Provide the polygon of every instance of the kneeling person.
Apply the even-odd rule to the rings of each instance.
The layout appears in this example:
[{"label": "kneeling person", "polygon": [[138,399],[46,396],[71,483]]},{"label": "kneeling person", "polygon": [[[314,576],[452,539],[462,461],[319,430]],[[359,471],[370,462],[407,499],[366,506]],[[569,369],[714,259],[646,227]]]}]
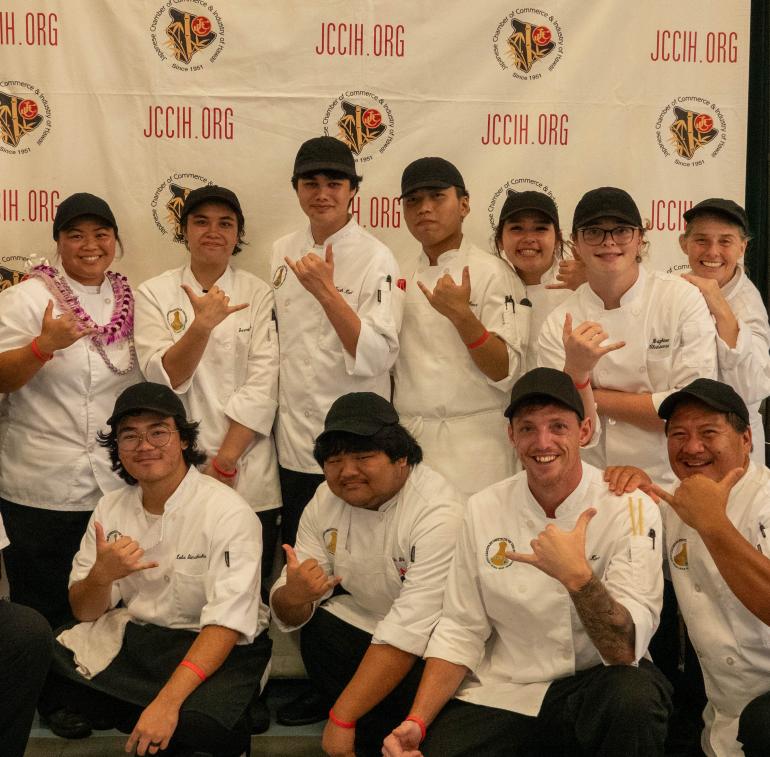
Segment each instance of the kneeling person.
[{"label": "kneeling person", "polygon": [[386,739],[384,755],[413,757],[428,728],[421,754],[432,757],[484,754],[489,757],[530,754],[601,754],[621,757],[662,755],[670,704],[669,684],[645,656],[649,640],[657,625],[662,599],[660,515],[646,495],[616,497],[607,491],[600,471],[580,461],[579,448],[591,438],[591,419],[585,418],[582,400],[567,374],[548,368],[537,368],[516,381],[505,415],[510,419],[509,436],[525,471],[481,491],[470,499],[448,579],[442,615],[425,652],[426,668],[410,716]]},{"label": "kneeling person", "polygon": [[[329,755],[379,755],[383,738],[407,713],[423,668],[420,659],[440,613],[444,584],[462,512],[462,497],[447,481],[422,463],[422,449],[400,424],[391,404],[373,392],[345,394],[332,404],[313,452],[326,477],[301,517],[295,548],[285,545],[287,564],[271,592],[271,604],[278,626],[287,632],[301,626],[301,652],[309,675],[331,707],[322,746]],[[333,591],[337,583],[345,592]]]},{"label": "kneeling person", "polygon": [[69,594],[74,615],[83,622],[58,636],[52,675],[41,705],[47,712],[64,707],[81,712],[113,713],[117,726],[132,731],[125,748],[144,756],[173,745],[175,754],[239,755],[249,742],[250,726],[245,713],[269,663],[271,644],[267,636],[268,610],[260,600],[260,525],[247,503],[232,489],[194,468],[206,458],[196,447],[197,424],[188,422],[181,401],[168,386],[145,382],[128,388],[118,397],[109,424],[112,430],[101,440],[110,453],[114,468],[130,485],[105,495],[98,503],[73,563]]}]

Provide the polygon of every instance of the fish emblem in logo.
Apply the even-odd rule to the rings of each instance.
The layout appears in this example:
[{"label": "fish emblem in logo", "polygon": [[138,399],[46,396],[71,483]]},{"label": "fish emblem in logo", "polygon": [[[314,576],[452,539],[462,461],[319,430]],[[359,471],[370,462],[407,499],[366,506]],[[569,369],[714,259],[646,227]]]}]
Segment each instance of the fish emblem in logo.
[{"label": "fish emblem in logo", "polygon": [[537,25],[512,18],[511,23],[513,30],[507,41],[510,54],[517,69],[525,73],[529,73],[535,63],[550,54],[557,45],[552,38],[551,30],[546,25]]},{"label": "fish emblem in logo", "polygon": [[166,29],[166,33],[168,38],[167,43],[177,61],[189,64],[196,53],[207,47],[213,42],[217,35],[212,29],[211,21],[205,16],[197,15],[188,11],[182,11],[175,9],[169,9],[169,14],[172,20]]},{"label": "fish emblem in logo", "polygon": [[372,107],[366,108],[343,99],[341,103],[343,114],[337,123],[340,129],[340,139],[345,142],[355,155],[359,155],[366,145],[380,137],[387,127],[383,122],[382,115],[378,109]]},{"label": "fish emblem in logo", "polygon": [[43,120],[43,116],[40,112],[37,104],[32,98],[23,98],[0,91],[0,138],[6,144],[12,147],[17,147],[23,138],[30,132],[37,128]]},{"label": "fish emblem in logo", "polygon": [[180,242],[184,240],[181,225],[181,213],[185,200],[192,189],[176,184],[172,183],[168,186],[172,197],[166,203],[166,207],[169,212],[167,219],[174,227],[174,240]]},{"label": "fish emblem in logo", "polygon": [[680,107],[674,107],[674,120],[670,127],[671,140],[678,155],[684,158],[691,159],[697,150],[711,142],[718,133],[718,129],[714,128],[714,119],[708,114],[698,112]]}]

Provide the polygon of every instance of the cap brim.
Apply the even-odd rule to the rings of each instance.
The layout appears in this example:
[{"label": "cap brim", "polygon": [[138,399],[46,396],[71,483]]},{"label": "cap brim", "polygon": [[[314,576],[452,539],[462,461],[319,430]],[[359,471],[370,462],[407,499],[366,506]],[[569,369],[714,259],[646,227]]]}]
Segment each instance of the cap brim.
[{"label": "cap brim", "polygon": [[[403,190],[399,198],[402,199],[412,192],[417,190],[430,188],[443,189],[449,188],[457,185],[445,181],[433,179],[434,180],[428,180],[416,183]],[[462,189],[464,187],[458,187]]]},{"label": "cap brim", "polygon": [[355,167],[351,168],[350,166],[343,163],[328,160],[326,161],[312,161],[304,163],[296,167],[295,176],[311,172],[317,172],[327,170],[339,172],[351,177],[356,177],[356,172]]}]

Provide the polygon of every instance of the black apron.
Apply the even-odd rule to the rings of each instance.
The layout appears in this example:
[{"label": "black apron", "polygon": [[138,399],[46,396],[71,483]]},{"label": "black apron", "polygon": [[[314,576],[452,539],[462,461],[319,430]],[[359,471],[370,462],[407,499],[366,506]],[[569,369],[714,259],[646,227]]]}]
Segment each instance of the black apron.
[{"label": "black apron", "polygon": [[[81,685],[85,685],[121,700],[145,707],[153,700],[186,655],[198,635],[195,631],[166,628],[150,624],[139,625],[130,621],[126,626],[121,650],[107,668],[89,680],[76,672],[72,652],[59,643],[55,644],[52,671]],[[244,713],[260,685],[261,680],[271,655],[272,642],[265,630],[250,645],[236,645],[218,670],[197,687],[183,703],[180,710],[197,712],[207,715],[230,731]]]}]

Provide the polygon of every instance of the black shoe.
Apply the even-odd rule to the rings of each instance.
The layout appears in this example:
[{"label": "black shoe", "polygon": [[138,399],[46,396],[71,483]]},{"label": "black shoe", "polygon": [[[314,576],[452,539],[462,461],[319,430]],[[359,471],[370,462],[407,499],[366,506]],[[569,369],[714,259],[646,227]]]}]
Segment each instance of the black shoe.
[{"label": "black shoe", "polygon": [[249,708],[249,715],[251,722],[251,735],[262,734],[268,730],[271,722],[270,712],[267,706],[263,695],[253,699]]},{"label": "black shoe", "polygon": [[82,714],[62,708],[49,713],[43,720],[45,724],[54,734],[60,737],[68,739],[82,739],[90,736],[92,732],[92,726],[90,721]]},{"label": "black shoe", "polygon": [[327,719],[328,713],[324,703],[321,697],[314,688],[310,688],[292,701],[278,708],[276,715],[276,721],[280,724],[286,726],[302,726],[317,723]]}]

